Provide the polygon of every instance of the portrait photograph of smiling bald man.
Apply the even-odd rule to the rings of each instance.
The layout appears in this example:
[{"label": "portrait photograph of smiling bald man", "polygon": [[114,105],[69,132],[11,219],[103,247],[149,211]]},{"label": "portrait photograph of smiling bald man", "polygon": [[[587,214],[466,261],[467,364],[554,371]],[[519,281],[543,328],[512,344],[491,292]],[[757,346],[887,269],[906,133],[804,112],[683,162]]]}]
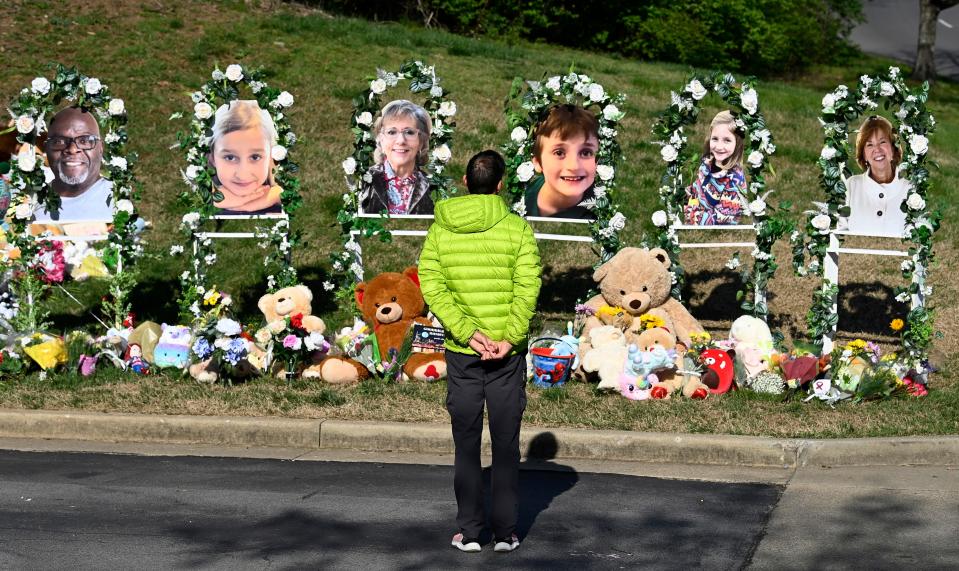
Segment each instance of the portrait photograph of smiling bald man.
[{"label": "portrait photograph of smiling bald man", "polygon": [[50,122],[49,133],[44,148],[49,166],[53,173],[52,189],[60,196],[61,204],[58,212],[48,212],[42,204],[35,216],[36,222],[61,221],[112,221],[114,212],[112,183],[101,176],[103,148],[100,129],[95,117],[88,111],[75,107],[68,107],[59,111]]}]

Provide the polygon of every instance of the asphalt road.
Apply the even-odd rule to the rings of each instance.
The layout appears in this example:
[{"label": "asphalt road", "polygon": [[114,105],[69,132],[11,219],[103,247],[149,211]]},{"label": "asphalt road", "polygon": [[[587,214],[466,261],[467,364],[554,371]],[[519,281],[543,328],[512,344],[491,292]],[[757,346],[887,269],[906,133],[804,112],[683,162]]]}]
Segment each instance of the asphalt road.
[{"label": "asphalt road", "polygon": [[[851,41],[866,52],[892,58],[913,65],[915,61],[918,39],[919,5],[918,0],[870,0],[862,2],[866,21],[855,28],[850,37]],[[935,58],[937,71],[940,75],[959,81],[959,5],[940,12],[936,36]]]},{"label": "asphalt road", "polygon": [[748,564],[783,488],[777,485],[709,483],[566,471],[523,470],[521,476],[520,550],[510,554],[496,554],[488,547],[480,554],[463,554],[450,547],[455,511],[449,466],[90,454],[0,451],[0,569],[450,569],[454,568],[591,569],[739,569]]}]

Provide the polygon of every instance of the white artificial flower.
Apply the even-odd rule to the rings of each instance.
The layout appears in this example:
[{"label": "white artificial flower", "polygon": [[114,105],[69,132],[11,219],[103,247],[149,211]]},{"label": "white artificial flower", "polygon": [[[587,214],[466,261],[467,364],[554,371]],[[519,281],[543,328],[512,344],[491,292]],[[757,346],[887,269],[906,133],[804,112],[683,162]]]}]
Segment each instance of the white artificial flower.
[{"label": "white artificial flower", "polygon": [[665,227],[668,222],[668,218],[666,212],[663,210],[657,210],[652,214],[651,219],[653,224],[658,227]]},{"label": "white artificial flower", "polygon": [[521,143],[526,140],[528,135],[526,130],[521,126],[516,126],[512,131],[510,135],[511,140],[517,143]]},{"label": "white artificial flower", "polygon": [[286,108],[291,107],[294,103],[294,98],[290,92],[286,91],[282,91],[277,97],[275,101],[280,106]]},{"label": "white artificial flower", "polygon": [[92,95],[96,95],[101,90],[102,86],[101,82],[96,78],[88,78],[84,85],[84,89],[87,94]]},{"label": "white artificial flower", "polygon": [[225,77],[229,80],[233,82],[238,82],[243,78],[243,74],[242,67],[237,64],[230,64],[226,69],[225,73]]},{"label": "white artificial flower", "polygon": [[926,204],[924,199],[917,193],[911,193],[908,197],[906,201],[907,206],[912,210],[920,210],[925,208]]},{"label": "white artificial flower", "polygon": [[595,83],[590,85],[589,90],[589,99],[594,102],[599,102],[603,100],[606,95],[604,89],[601,85]]},{"label": "white artificial flower", "polygon": [[17,165],[18,169],[24,172],[32,172],[36,166],[37,162],[34,146],[30,145],[25,145],[20,151],[17,156]]},{"label": "white artificial flower", "polygon": [[830,226],[831,222],[830,217],[826,214],[819,214],[811,219],[811,225],[822,233],[827,232]]},{"label": "white artificial flower", "polygon": [[584,81],[577,83],[574,87],[574,91],[576,92],[584,97],[588,98],[590,93],[590,85],[588,81]]},{"label": "white artificial flower", "polygon": [[532,179],[535,173],[535,169],[533,163],[529,161],[526,161],[518,166],[516,172],[518,179],[522,182],[527,182]]},{"label": "white artificial flower", "polygon": [[432,151],[433,157],[437,160],[444,163],[448,162],[451,158],[451,151],[447,144],[443,144],[438,147]]},{"label": "white artificial flower", "polygon": [[279,145],[274,145],[271,149],[271,158],[275,161],[284,161],[287,155],[287,150],[285,146]]},{"label": "white artificial flower", "polygon": [[694,100],[698,101],[704,98],[708,92],[699,80],[693,78],[684,90],[690,93]]},{"label": "white artificial flower", "polygon": [[316,331],[312,332],[304,338],[305,345],[308,351],[313,351],[324,347],[324,338],[322,334]]},{"label": "white artificial flower", "polygon": [[615,121],[619,120],[621,115],[620,111],[616,105],[612,104],[607,104],[603,110],[603,114],[604,118],[608,121]]},{"label": "white artificial flower", "polygon": [[522,198],[512,205],[512,210],[520,216],[526,216],[526,207],[525,200]]},{"label": "white artificial flower", "polygon": [[367,111],[362,113],[356,117],[356,124],[366,126],[371,126],[373,122],[373,117],[371,113]]},{"label": "white artificial flower", "polygon": [[900,109],[895,112],[895,116],[901,121],[905,120],[909,113],[908,109],[904,108],[906,107],[901,107]]},{"label": "white artificial flower", "polygon": [[611,180],[614,176],[615,172],[614,167],[607,165],[597,165],[596,169],[596,173],[602,181],[607,181]]},{"label": "white artificial flower", "polygon": [[104,142],[108,144],[112,144],[120,141],[120,137],[117,133],[110,131],[104,138]]},{"label": "white artificial flower", "polygon": [[41,169],[44,175],[44,183],[48,184],[52,183],[55,178],[54,172],[50,168],[46,166],[42,166]]},{"label": "white artificial flower", "polygon": [[678,151],[673,145],[667,144],[662,147],[661,152],[661,156],[664,161],[668,163],[674,162],[678,157]]},{"label": "white artificial flower", "polygon": [[755,114],[758,108],[758,95],[755,89],[747,88],[742,91],[740,98],[741,103],[744,109],[751,115]]},{"label": "white artificial flower", "polygon": [[115,207],[116,211],[120,211],[125,212],[129,214],[133,214],[134,208],[133,204],[130,200],[126,199],[122,199],[117,201]]},{"label": "white artificial flower", "polygon": [[113,116],[117,116],[121,115],[125,113],[125,105],[123,100],[118,98],[114,98],[109,101],[108,108],[109,114]]},{"label": "white artificial flower", "polygon": [[561,82],[560,76],[552,76],[546,81],[545,86],[546,88],[551,90],[556,91],[560,90]]},{"label": "white artificial flower", "polygon": [[731,270],[734,270],[740,267],[741,263],[738,257],[734,256],[726,262],[725,267]]},{"label": "white artificial flower", "polygon": [[216,325],[216,330],[224,335],[233,336],[240,334],[242,331],[242,327],[237,321],[227,318],[221,318]]},{"label": "white artificial flower", "polygon": [[833,112],[836,101],[834,94],[826,94],[822,100],[822,110],[825,112]]},{"label": "white artificial flower", "polygon": [[892,66],[894,67],[890,67],[889,72],[890,77],[894,79],[898,77],[900,70],[898,67]]},{"label": "white artificial flower", "polygon": [[455,103],[451,101],[445,101],[441,103],[437,112],[440,116],[451,117],[455,115],[457,110]]},{"label": "white artificial flower", "polygon": [[[182,254],[185,248],[181,245],[177,244],[171,246],[169,252],[171,256]],[[185,272],[187,275],[188,278],[188,272]],[[185,276],[183,279],[186,279]]]},{"label": "white artificial flower", "polygon": [[820,158],[827,160],[831,160],[835,157],[837,153],[836,149],[835,149],[830,146],[824,146],[821,152]]},{"label": "white artificial flower", "polygon": [[51,85],[49,81],[44,77],[36,77],[31,83],[31,88],[34,93],[40,95],[45,95],[49,92]]},{"label": "white artificial flower", "polygon": [[910,260],[904,260],[901,264],[901,268],[900,266],[901,271],[905,272],[910,271],[913,269],[913,262]]},{"label": "white artificial flower", "polygon": [[335,289],[335,285],[331,282],[329,281],[324,281],[322,285],[323,289],[326,291],[331,291]]},{"label": "white artificial flower", "polygon": [[443,91],[442,87],[439,86],[434,84],[430,89],[430,96],[436,98],[440,97],[443,95]]},{"label": "white artificial flower", "polygon": [[249,83],[250,90],[255,94],[259,93],[262,89],[266,87],[265,83],[258,81],[253,81]]},{"label": "white artificial flower", "polygon": [[880,95],[885,96],[890,96],[894,94],[895,90],[894,86],[890,83],[886,82],[881,82],[880,87]]},{"label": "white artificial flower", "polygon": [[902,292],[895,297],[896,301],[900,302],[901,303],[906,303],[910,301],[911,297],[909,293],[907,292]]},{"label": "white artificial flower", "polygon": [[749,203],[749,209],[754,215],[758,216],[764,214],[767,205],[762,198],[757,198]]},{"label": "white artificial flower", "polygon": [[909,145],[914,154],[919,155],[925,154],[928,149],[928,140],[925,136],[913,134],[909,138]]},{"label": "white artificial flower", "polygon": [[352,175],[356,172],[357,163],[354,157],[350,156],[342,162],[342,167],[344,171],[347,175]]},{"label": "white artificial flower", "polygon": [[185,174],[187,178],[192,180],[197,178],[201,172],[201,168],[196,165],[189,165],[186,169]]},{"label": "white artificial flower", "polygon": [[181,224],[186,226],[193,227],[199,223],[200,217],[199,213],[195,212],[189,212],[183,216],[181,220]]},{"label": "white artificial flower", "polygon": [[223,72],[217,68],[211,74],[212,79],[216,81],[224,80],[225,76]]},{"label": "white artificial flower", "polygon": [[764,158],[763,153],[757,150],[753,150],[748,156],[747,159],[747,163],[754,168],[758,168],[762,165]]},{"label": "white artificial flower", "polygon": [[194,113],[197,118],[203,120],[210,118],[213,114],[214,111],[211,105],[205,102],[198,102],[194,107]]},{"label": "white artificial flower", "polygon": [[109,162],[109,166],[117,168],[120,170],[127,170],[128,164],[126,158],[122,157],[112,157]]},{"label": "white artificial flower", "polygon": [[19,133],[24,134],[32,133],[35,128],[36,124],[32,116],[28,115],[22,115],[16,119],[16,129]]},{"label": "white artificial flower", "polygon": [[370,89],[373,93],[378,95],[384,93],[387,87],[385,80],[381,79],[376,79],[370,82]]},{"label": "white artificial flower", "polygon": [[14,216],[19,219],[26,220],[32,218],[34,209],[33,207],[32,200],[29,199],[17,205],[14,212]]},{"label": "white artificial flower", "polygon": [[611,218],[608,225],[611,228],[617,231],[621,231],[625,227],[626,221],[625,215],[620,212],[616,212]]}]

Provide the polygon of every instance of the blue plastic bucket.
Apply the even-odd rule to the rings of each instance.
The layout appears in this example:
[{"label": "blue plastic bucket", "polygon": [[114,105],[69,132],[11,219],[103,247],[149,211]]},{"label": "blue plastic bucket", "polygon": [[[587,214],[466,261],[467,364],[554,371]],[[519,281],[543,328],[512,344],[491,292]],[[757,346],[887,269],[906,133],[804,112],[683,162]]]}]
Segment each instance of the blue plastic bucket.
[{"label": "blue plastic bucket", "polygon": [[560,339],[544,337],[536,340],[530,345],[530,353],[532,357],[533,375],[533,385],[540,388],[549,388],[561,386],[568,380],[572,371],[572,363],[577,355],[553,355],[554,346],[564,342]]}]

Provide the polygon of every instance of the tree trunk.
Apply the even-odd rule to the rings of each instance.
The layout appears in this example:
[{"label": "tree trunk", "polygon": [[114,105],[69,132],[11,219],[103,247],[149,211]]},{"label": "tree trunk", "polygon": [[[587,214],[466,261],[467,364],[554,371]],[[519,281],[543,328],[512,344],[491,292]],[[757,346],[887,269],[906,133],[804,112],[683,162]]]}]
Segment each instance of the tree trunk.
[{"label": "tree trunk", "polygon": [[934,57],[934,53],[939,15],[942,10],[957,4],[959,0],[919,0],[920,11],[917,55],[912,78],[920,80],[933,80],[937,77]]}]

